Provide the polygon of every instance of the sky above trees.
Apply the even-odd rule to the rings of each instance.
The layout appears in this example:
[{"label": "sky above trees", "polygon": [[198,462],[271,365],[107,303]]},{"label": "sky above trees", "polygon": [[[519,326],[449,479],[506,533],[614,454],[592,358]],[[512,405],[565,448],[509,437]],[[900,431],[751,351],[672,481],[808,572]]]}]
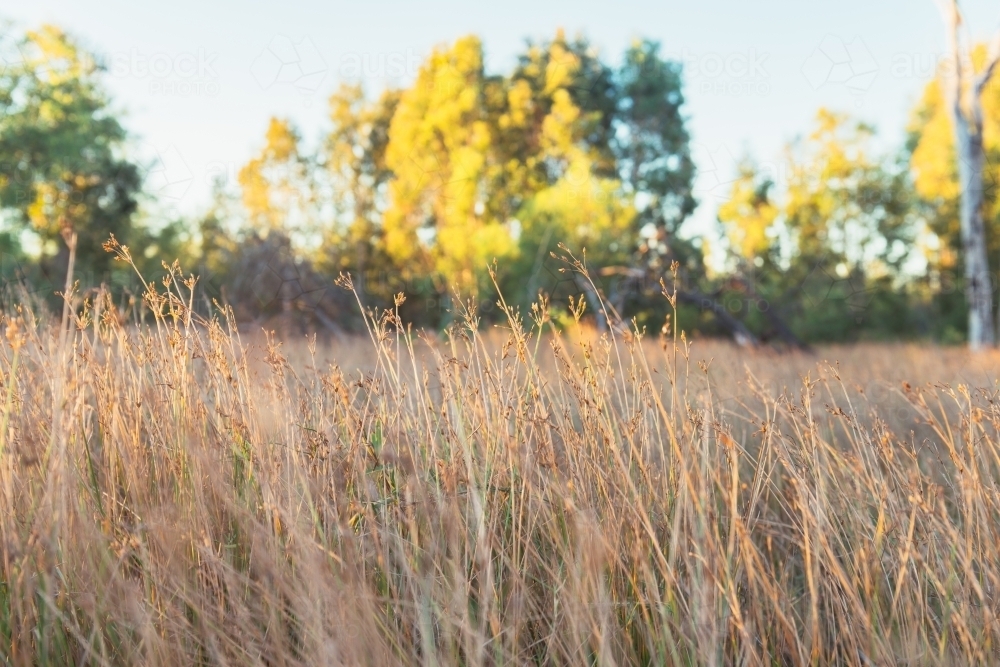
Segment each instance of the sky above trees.
[{"label": "sky above trees", "polygon": [[[940,16],[933,3],[908,0],[830,3],[793,1],[672,3],[510,2],[474,5],[436,0],[422,3],[254,2],[95,3],[85,6],[65,0],[38,0],[4,6],[3,13],[24,28],[50,22],[63,26],[108,61],[107,89],[125,113],[121,122],[142,140],[141,150],[164,166],[154,178],[163,205],[191,215],[208,204],[212,180],[220,176],[235,187],[240,167],[253,155],[272,115],[289,118],[303,129],[306,141],[317,140],[328,116],[327,97],[341,82],[362,82],[373,94],[387,85],[409,85],[433,47],[472,32],[484,41],[486,70],[509,71],[526,38],[546,39],[562,26],[570,36],[581,31],[612,62],[639,36],[661,41],[664,54],[685,61],[684,85],[693,156],[700,172],[694,188],[701,205],[689,224],[706,229],[714,220],[715,207],[727,197],[741,157],[749,151],[780,186],[788,177],[781,149],[794,135],[806,132],[819,106],[847,112],[877,126],[881,142],[899,144],[907,119],[945,48]],[[979,0],[962,5],[974,38],[985,40],[1000,18],[992,3]]]}]

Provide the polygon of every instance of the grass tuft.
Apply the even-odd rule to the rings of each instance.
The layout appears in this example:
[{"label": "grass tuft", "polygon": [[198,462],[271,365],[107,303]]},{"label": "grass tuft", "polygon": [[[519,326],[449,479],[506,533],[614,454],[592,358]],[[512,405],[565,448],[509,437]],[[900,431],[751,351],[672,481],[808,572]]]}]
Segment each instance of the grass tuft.
[{"label": "grass tuft", "polygon": [[366,314],[371,340],[322,345],[242,337],[224,308],[207,319],[193,313],[195,284],[173,267],[161,286],[146,284],[143,320],[131,323],[103,291],[73,304],[59,324],[12,310],[2,321],[8,335],[0,344],[0,503],[0,663],[12,665],[345,664],[787,665],[984,664],[1000,659],[1000,424],[995,357],[891,345],[823,350],[839,364],[804,356],[741,352],[717,343],[691,343],[667,328],[658,338],[620,328],[614,336],[598,336],[578,326],[557,331],[540,301],[526,324],[512,311],[505,327],[482,332],[471,309],[444,336],[413,335],[392,311]]}]

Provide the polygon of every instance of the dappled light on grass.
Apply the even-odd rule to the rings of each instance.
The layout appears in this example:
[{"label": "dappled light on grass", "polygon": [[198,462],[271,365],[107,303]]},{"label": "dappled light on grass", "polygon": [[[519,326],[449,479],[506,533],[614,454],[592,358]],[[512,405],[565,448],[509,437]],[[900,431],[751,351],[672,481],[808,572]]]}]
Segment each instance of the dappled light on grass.
[{"label": "dappled light on grass", "polygon": [[337,344],[242,338],[223,309],[207,320],[191,312],[193,285],[173,270],[166,281],[146,284],[144,322],[128,324],[107,295],[100,292],[60,325],[39,322],[28,307],[7,312],[3,319],[0,455],[0,658],[8,664],[890,664],[983,664],[998,657],[1000,409],[995,403],[996,357],[929,348],[875,346],[782,356],[713,343],[691,345],[681,334],[598,336],[575,327],[557,332],[540,305],[526,323],[509,311],[507,324],[483,333],[470,311],[442,336],[412,334],[393,311],[367,314],[371,340]]}]

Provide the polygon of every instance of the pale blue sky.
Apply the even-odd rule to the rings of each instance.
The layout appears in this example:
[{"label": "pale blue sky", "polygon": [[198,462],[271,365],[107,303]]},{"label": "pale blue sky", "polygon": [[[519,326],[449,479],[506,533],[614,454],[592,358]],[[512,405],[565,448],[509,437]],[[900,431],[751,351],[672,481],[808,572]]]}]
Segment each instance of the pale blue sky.
[{"label": "pale blue sky", "polygon": [[[664,52],[685,60],[687,109],[699,167],[698,192],[703,204],[696,216],[700,224],[710,220],[740,155],[750,152],[782,179],[781,148],[792,137],[807,130],[820,105],[848,112],[876,124],[887,145],[899,142],[909,112],[943,51],[944,37],[940,15],[932,0],[813,0],[606,2],[519,0],[479,3],[440,0],[418,3],[377,0],[368,2],[175,0],[168,3],[114,0],[22,0],[0,7],[0,18],[13,19],[21,29],[50,21],[77,35],[88,48],[104,55],[111,68],[107,83],[131,130],[143,140],[142,152],[160,157],[161,168],[150,177],[152,186],[171,207],[190,215],[206,205],[213,176],[223,174],[231,177],[260,144],[270,115],[293,118],[307,139],[316,139],[325,123],[326,98],[340,80],[362,78],[372,90],[409,81],[421,59],[433,46],[472,32],[483,37],[489,69],[508,70],[526,37],[546,38],[562,26],[570,35],[582,31],[613,62],[633,38],[648,37],[662,42]],[[986,39],[1000,22],[1000,4],[979,0],[963,4],[973,38]]]}]

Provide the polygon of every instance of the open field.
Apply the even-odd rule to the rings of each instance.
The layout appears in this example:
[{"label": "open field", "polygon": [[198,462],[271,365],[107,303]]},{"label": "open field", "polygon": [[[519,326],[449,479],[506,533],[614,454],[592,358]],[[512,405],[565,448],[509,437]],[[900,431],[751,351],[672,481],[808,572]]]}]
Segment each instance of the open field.
[{"label": "open field", "polygon": [[221,318],[202,323],[185,308],[185,288],[151,305],[163,314],[142,327],[124,325],[101,298],[77,325],[36,324],[28,310],[3,319],[0,459],[0,664],[267,664],[601,664],[981,664],[1000,660],[1000,409],[996,401],[1000,355],[909,345],[821,348],[815,356],[743,351],[718,341],[687,342],[675,333],[607,339],[579,330],[510,326],[480,332],[466,321],[442,337],[402,337],[391,314],[371,319],[372,338],[322,344],[239,335]]}]

